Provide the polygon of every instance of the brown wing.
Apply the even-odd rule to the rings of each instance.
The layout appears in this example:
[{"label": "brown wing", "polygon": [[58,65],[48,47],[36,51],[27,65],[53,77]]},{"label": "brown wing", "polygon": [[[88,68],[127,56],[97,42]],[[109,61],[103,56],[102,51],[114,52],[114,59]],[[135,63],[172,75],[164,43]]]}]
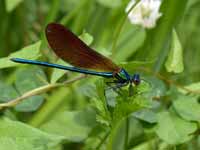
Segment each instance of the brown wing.
[{"label": "brown wing", "polygon": [[75,35],[70,31],[60,24],[52,23],[46,27],[46,35],[48,42],[50,46],[54,51],[58,57],[62,58],[65,61],[69,63],[74,66],[82,68],[86,68],[90,69],[106,71],[117,72],[121,69],[116,65],[109,59],[106,57],[95,51],[89,47]]}]

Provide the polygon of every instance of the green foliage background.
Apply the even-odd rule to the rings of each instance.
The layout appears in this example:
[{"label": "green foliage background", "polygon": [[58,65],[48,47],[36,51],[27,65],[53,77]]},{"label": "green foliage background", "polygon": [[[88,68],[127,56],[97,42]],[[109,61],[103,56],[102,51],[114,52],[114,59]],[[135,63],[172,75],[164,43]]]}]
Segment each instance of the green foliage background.
[{"label": "green foliage background", "polygon": [[[0,7],[0,80],[0,106],[1,110],[0,123],[0,150],[5,150],[9,149],[16,150],[88,150],[92,149],[107,150],[169,150],[173,149],[184,150],[200,150],[199,122],[200,124],[200,105],[199,100],[200,92],[200,32],[199,28],[200,24],[200,0],[163,0],[161,8],[162,16],[158,21],[156,27],[148,30],[136,25],[132,25],[126,17],[125,9],[129,0],[29,0],[0,0]],[[28,59],[45,61],[67,65],[64,61],[58,60],[48,46],[44,32],[46,25],[51,22],[57,22],[66,26],[94,49],[107,56],[131,73],[139,72],[144,80],[140,86],[134,88],[134,96],[129,98],[126,87],[122,89],[122,95],[118,95],[111,90],[107,90],[104,79],[97,77],[85,77],[75,73],[49,68],[12,63],[9,58],[16,57]],[[17,98],[23,99],[19,104],[8,107],[3,107]],[[162,81],[156,73],[160,73],[170,80]],[[146,67],[155,73],[148,73],[138,67]],[[175,81],[179,84],[169,84]],[[184,90],[181,85],[190,90]]]}]

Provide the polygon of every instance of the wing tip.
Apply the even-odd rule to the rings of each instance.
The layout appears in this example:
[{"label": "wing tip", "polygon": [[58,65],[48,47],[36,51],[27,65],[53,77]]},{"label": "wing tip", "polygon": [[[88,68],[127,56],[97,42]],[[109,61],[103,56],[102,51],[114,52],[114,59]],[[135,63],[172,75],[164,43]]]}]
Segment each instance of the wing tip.
[{"label": "wing tip", "polygon": [[64,26],[64,25],[54,22],[47,24],[45,32],[46,32],[46,35],[48,35],[48,33],[54,32],[60,30],[66,30]]}]

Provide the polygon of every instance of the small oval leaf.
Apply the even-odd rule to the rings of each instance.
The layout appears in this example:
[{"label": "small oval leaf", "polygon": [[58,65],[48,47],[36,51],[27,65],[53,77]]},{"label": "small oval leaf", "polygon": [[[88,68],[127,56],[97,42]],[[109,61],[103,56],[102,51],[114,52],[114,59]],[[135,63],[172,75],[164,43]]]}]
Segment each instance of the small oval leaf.
[{"label": "small oval leaf", "polygon": [[183,50],[177,34],[175,30],[173,30],[172,39],[171,48],[169,54],[169,55],[165,64],[165,66],[168,72],[180,73],[183,72],[184,68],[183,59]]},{"label": "small oval leaf", "polygon": [[175,114],[174,113],[165,111],[158,114],[158,124],[156,130],[157,135],[163,140],[167,143],[170,144],[175,145],[183,143],[190,140],[194,136],[191,134],[195,132],[197,128],[197,124],[195,123],[189,122],[182,119]]}]

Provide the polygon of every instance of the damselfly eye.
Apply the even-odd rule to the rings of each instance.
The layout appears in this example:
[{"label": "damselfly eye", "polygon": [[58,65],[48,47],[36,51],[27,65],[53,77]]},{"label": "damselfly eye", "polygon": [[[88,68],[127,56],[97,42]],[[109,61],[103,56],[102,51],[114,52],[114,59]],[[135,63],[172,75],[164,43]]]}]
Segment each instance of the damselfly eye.
[{"label": "damselfly eye", "polygon": [[132,81],[135,85],[139,85],[141,80],[140,79],[140,75],[138,74],[134,74],[132,80]]}]

